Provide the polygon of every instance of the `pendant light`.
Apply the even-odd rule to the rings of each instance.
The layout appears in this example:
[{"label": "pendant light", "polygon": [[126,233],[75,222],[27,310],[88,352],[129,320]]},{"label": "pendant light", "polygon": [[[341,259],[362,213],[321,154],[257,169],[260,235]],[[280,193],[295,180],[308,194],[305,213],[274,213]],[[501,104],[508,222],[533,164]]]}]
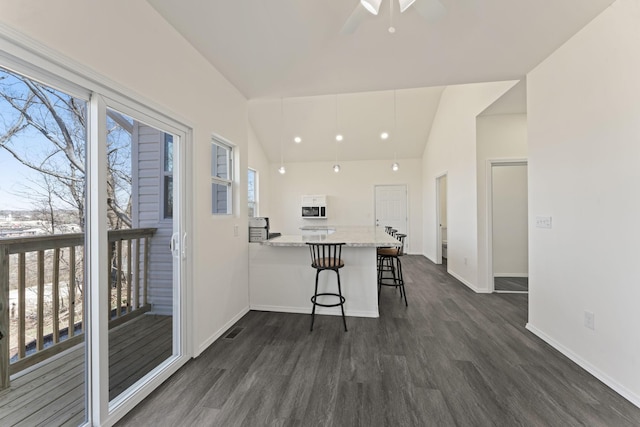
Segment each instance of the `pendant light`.
[{"label": "pendant light", "polygon": [[393,9],[394,11],[393,5],[393,1],[395,0],[390,0],[390,12],[389,17],[390,15],[389,22],[390,22],[389,26],[388,31],[390,34],[394,34],[396,30],[394,26],[393,25]]},{"label": "pendant light", "polygon": [[279,168],[278,167],[278,171],[281,175],[286,173],[285,165],[284,167],[283,160],[283,151],[284,129],[284,115],[283,100],[281,97],[280,101],[281,107],[281,125],[280,146],[280,150],[281,164]]},{"label": "pendant light", "polygon": [[339,128],[338,123],[338,96],[336,93],[335,98],[335,127],[336,133],[335,144],[336,160],[333,166],[333,170],[335,173],[339,173],[341,168],[338,162],[338,143],[343,140],[343,136],[338,132]]},{"label": "pendant light", "polygon": [[368,11],[374,15],[378,15],[378,14],[382,0],[361,0],[360,2],[363,7]]},{"label": "pendant light", "polygon": [[393,142],[394,146],[394,162],[392,165],[392,171],[396,172],[397,171],[399,170],[399,165],[397,161],[396,151],[397,130],[397,118],[396,97],[396,90],[394,90],[394,104],[393,102],[394,110],[394,132],[393,130],[394,138]]},{"label": "pendant light", "polygon": [[404,13],[406,9],[412,5],[415,1],[416,0],[399,0],[400,10],[401,13]]}]

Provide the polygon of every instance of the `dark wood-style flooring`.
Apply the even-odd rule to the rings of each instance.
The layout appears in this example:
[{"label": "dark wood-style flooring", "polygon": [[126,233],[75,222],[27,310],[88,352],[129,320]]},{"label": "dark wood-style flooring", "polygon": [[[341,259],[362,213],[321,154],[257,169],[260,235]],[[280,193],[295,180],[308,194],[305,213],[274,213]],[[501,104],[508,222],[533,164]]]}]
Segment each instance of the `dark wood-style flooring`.
[{"label": "dark wood-style flooring", "polygon": [[494,277],[494,287],[495,291],[516,292],[528,292],[528,277]]},{"label": "dark wood-style flooring", "polygon": [[119,422],[119,426],[614,426],[640,426],[640,410],[525,329],[527,318],[527,294],[475,294],[422,256],[403,256],[403,262],[409,305],[407,309],[394,288],[383,289],[379,319],[347,317],[349,331],[344,333],[340,317],[317,316],[313,333],[309,332],[309,316],[283,313],[249,312],[231,330],[236,337],[219,339],[199,357],[188,363]]}]

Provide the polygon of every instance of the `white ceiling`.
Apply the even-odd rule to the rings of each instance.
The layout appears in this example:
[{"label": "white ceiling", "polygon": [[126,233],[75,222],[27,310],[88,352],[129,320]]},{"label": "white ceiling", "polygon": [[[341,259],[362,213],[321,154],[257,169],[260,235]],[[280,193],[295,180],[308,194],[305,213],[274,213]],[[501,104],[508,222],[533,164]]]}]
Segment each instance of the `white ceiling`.
[{"label": "white ceiling", "polygon": [[[393,129],[393,94],[396,89],[397,109],[396,139],[386,144],[395,143],[398,157],[417,157],[422,153],[443,87],[454,84],[523,79],[527,73],[614,1],[611,0],[440,0],[448,12],[437,20],[426,20],[413,6],[401,15],[395,2],[393,26],[398,30],[392,35],[387,30],[390,21],[388,0],[384,0],[378,16],[366,14],[354,34],[342,34],[341,28],[358,5],[360,0],[146,0],[250,100],[250,122],[271,161],[279,161],[282,126],[280,99],[283,97],[285,161],[330,160],[335,159],[335,98],[338,93],[339,126],[346,139],[339,147],[339,159],[390,158],[389,149],[380,142],[379,134],[382,128]],[[524,107],[524,84],[511,91],[511,99],[485,114],[522,111]],[[298,131],[305,140],[296,146],[290,139]]]}]

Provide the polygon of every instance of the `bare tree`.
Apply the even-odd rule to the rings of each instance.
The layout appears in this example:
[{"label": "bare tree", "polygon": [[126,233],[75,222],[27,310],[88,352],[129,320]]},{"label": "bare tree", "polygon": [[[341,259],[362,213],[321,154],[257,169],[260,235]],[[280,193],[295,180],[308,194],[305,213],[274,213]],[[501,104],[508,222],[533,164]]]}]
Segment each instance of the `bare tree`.
[{"label": "bare tree", "polygon": [[[85,172],[86,119],[87,111],[86,102],[21,76],[0,69],[0,149],[4,149],[23,165],[40,174],[37,184],[28,187],[34,192],[29,192],[41,207],[47,207],[51,233],[55,231],[54,208],[77,210],[80,228],[84,231],[85,219]],[[131,227],[131,207],[130,148],[131,136],[117,121],[111,120],[108,124],[108,174],[107,179],[108,215],[111,228]]]}]

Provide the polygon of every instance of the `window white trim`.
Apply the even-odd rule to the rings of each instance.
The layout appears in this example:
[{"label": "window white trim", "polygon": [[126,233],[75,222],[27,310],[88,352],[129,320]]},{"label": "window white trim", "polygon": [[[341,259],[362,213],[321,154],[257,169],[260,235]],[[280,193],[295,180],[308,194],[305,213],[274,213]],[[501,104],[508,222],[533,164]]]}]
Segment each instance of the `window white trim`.
[{"label": "window white trim", "polygon": [[[216,135],[213,135],[211,141],[211,180],[212,196],[211,205],[212,215],[221,216],[232,216],[236,212],[235,203],[235,193],[234,189],[236,177],[236,166],[235,153],[236,149],[235,145]],[[220,212],[214,209],[213,190],[214,186],[223,186],[227,188],[226,199],[226,212]],[[228,154],[226,158],[226,165],[223,166],[226,168],[226,178],[218,176],[217,171],[218,166],[214,163],[213,150],[216,149],[216,156],[218,147],[224,149]]]},{"label": "window white trim", "polygon": [[[192,312],[193,302],[186,283],[191,282],[193,263],[188,256],[191,252],[186,246],[187,235],[191,235],[194,222],[193,209],[188,209],[194,202],[187,189],[192,188],[195,177],[192,166],[194,162],[192,145],[194,124],[180,115],[120,84],[67,57],[39,42],[0,22],[0,60],[3,66],[68,94],[91,102],[89,116],[92,122],[88,128],[87,157],[89,161],[87,177],[91,185],[87,201],[90,221],[86,234],[92,238],[86,248],[90,251],[87,276],[95,288],[87,287],[87,331],[92,330],[87,336],[87,421],[94,425],[113,425],[188,360],[193,353],[192,337],[193,319],[185,314]],[[149,378],[109,404],[108,399],[108,377],[104,371],[108,359],[104,353],[107,332],[105,320],[92,324],[91,319],[106,319],[106,291],[92,297],[91,289],[96,292],[107,284],[106,268],[99,268],[106,259],[106,245],[98,243],[106,241],[106,219],[97,222],[97,216],[106,211],[106,199],[99,196],[100,185],[106,186],[106,179],[100,178],[105,172],[100,165],[106,165],[101,147],[106,147],[105,141],[98,143],[101,133],[107,134],[95,117],[101,117],[100,111],[104,111],[105,106],[118,110],[132,117],[144,117],[143,121],[159,129],[164,129],[180,139],[180,153],[174,148],[174,176],[180,176],[178,198],[174,198],[174,209],[182,209],[181,227],[183,231],[181,280],[183,285],[173,303],[180,308],[174,312],[180,318],[182,341],[179,350],[180,356],[162,364]],[[189,175],[182,171],[193,171]],[[176,330],[174,323],[174,338]]]}]

